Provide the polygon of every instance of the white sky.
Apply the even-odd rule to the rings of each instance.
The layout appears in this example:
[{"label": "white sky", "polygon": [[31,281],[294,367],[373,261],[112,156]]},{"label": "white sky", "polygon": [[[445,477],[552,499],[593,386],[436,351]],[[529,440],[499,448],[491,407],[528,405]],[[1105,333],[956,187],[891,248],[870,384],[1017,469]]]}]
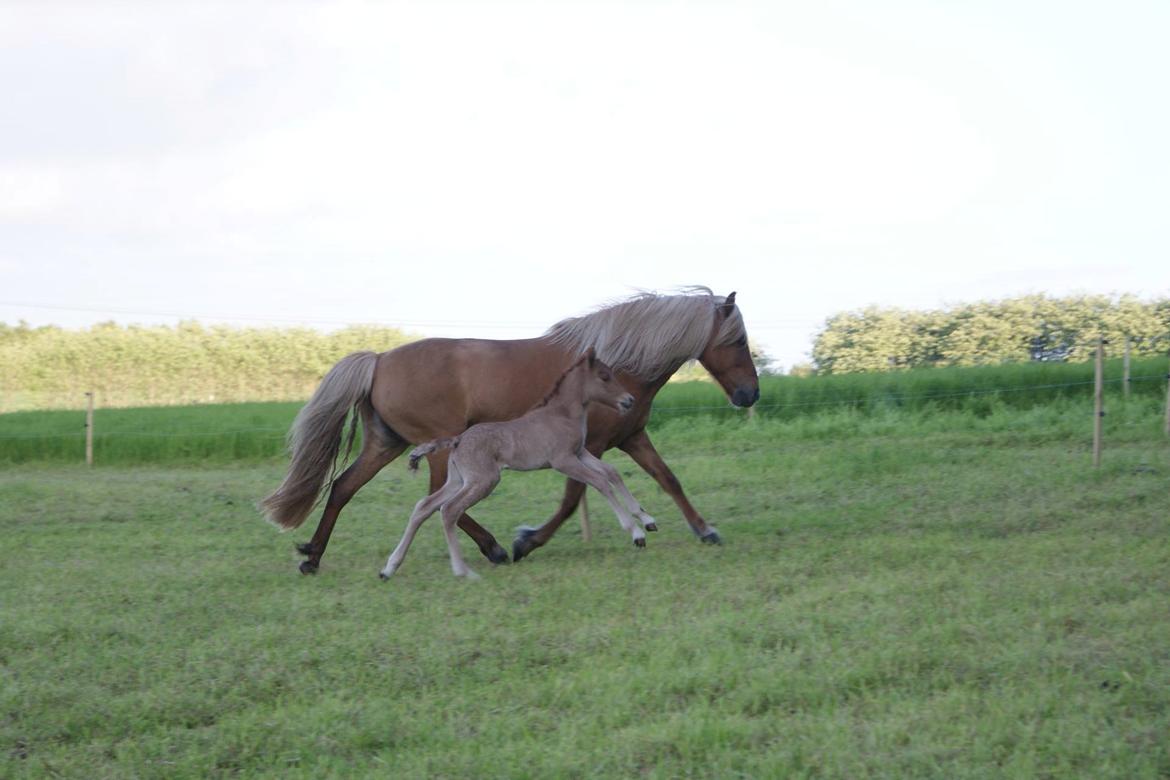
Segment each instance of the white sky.
[{"label": "white sky", "polygon": [[829,314],[870,304],[922,308],[1033,292],[1170,294],[1170,100],[1170,2],[828,2],[352,4],[8,3],[0,6],[0,321],[80,327],[98,321],[175,322],[176,316],[240,324],[396,323],[426,335],[521,337],[632,291],[700,284],[738,295],[752,338],[784,366],[807,359],[813,333]]}]

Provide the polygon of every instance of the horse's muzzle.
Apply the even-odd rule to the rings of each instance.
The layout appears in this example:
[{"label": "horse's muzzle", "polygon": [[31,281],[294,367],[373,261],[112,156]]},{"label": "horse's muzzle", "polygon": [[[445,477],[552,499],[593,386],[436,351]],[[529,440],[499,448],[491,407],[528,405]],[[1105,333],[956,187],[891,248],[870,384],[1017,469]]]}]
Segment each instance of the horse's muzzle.
[{"label": "horse's muzzle", "polygon": [[634,406],[635,400],[633,396],[628,393],[618,400],[618,410],[621,414],[625,414]]},{"label": "horse's muzzle", "polygon": [[732,394],[730,400],[733,405],[737,407],[750,407],[758,401],[760,394],[758,387],[752,388],[739,387]]}]

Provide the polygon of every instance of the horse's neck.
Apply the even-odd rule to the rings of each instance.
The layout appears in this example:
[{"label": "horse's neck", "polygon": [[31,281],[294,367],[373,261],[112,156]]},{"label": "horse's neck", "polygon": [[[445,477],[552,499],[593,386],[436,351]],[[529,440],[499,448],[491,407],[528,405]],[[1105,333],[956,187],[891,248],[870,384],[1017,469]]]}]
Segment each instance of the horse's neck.
[{"label": "horse's neck", "polygon": [[634,377],[641,385],[640,391],[638,395],[640,399],[652,400],[657,393],[661,390],[670,379],[688,360],[680,358],[675,362],[671,363],[663,373],[655,377],[650,378]]}]

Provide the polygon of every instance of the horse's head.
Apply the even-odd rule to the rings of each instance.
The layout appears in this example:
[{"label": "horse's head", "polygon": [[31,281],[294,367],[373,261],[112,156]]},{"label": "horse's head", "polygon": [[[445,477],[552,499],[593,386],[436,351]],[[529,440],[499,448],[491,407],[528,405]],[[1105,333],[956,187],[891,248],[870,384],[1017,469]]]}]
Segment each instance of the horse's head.
[{"label": "horse's head", "polygon": [[732,404],[739,407],[750,407],[759,399],[758,377],[749,349],[746,331],[743,326],[742,317],[735,304],[736,292],[732,292],[723,303],[717,305],[711,337],[699,357],[699,361],[720,385]]},{"label": "horse's head", "polygon": [[611,367],[597,357],[594,349],[590,346],[581,362],[581,367],[585,374],[584,389],[584,399],[585,403],[596,402],[610,407],[624,415],[633,406],[635,399],[617,380]]}]

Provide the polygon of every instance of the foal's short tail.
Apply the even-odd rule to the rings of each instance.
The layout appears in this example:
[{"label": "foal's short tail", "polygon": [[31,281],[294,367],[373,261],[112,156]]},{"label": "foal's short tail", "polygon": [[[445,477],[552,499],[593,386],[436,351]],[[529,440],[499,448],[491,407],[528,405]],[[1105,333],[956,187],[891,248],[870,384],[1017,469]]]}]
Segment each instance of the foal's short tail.
[{"label": "foal's short tail", "polygon": [[411,471],[417,471],[419,461],[424,457],[436,451],[450,448],[453,449],[458,446],[459,436],[451,438],[445,438],[432,441],[419,446],[410,453],[408,466]]},{"label": "foal's short tail", "polygon": [[301,525],[314,506],[323,487],[335,467],[347,415],[352,407],[354,416],[350,429],[348,446],[352,446],[356,430],[358,405],[368,397],[372,386],[377,354],[369,351],[354,352],[340,360],[326,375],[311,398],[298,414],[288,435],[291,462],[288,473],[279,487],[261,502],[261,507],[270,521],[283,529],[292,529]]}]

